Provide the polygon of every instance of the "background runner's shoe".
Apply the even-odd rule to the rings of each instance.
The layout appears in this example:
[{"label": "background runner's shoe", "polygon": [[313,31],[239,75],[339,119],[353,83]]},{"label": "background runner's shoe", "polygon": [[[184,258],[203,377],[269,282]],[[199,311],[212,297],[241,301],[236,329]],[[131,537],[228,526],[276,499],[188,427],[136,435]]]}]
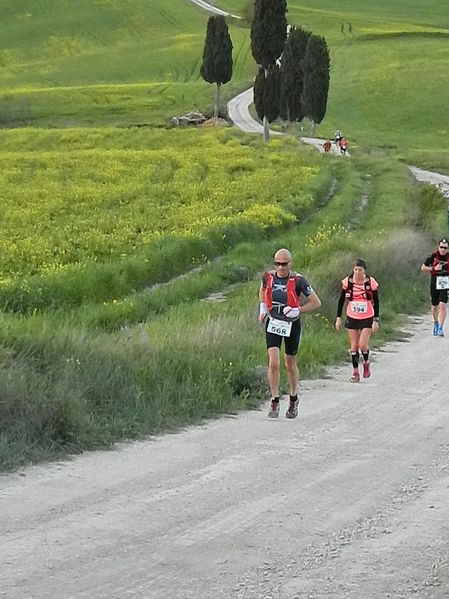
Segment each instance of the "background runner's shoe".
[{"label": "background runner's shoe", "polygon": [[438,335],[439,323],[437,322],[435,322],[433,328],[433,335],[436,336]]},{"label": "background runner's shoe", "polygon": [[297,417],[298,416],[299,398],[295,399],[297,400],[290,400],[289,408],[286,412],[286,418],[293,419]]},{"label": "background runner's shoe", "polygon": [[438,325],[438,336],[444,337],[444,333],[443,328],[441,325]]},{"label": "background runner's shoe", "polygon": [[370,365],[369,361],[364,361],[362,367],[363,365],[363,378],[369,378],[371,373],[370,370]]},{"label": "background runner's shoe", "polygon": [[279,405],[279,401],[277,401],[273,399],[270,404],[270,408],[268,413],[268,417],[271,418],[278,418],[280,409]]},{"label": "background runner's shoe", "polygon": [[358,369],[354,369],[352,377],[350,378],[350,382],[352,383],[356,383],[360,381],[360,375]]}]

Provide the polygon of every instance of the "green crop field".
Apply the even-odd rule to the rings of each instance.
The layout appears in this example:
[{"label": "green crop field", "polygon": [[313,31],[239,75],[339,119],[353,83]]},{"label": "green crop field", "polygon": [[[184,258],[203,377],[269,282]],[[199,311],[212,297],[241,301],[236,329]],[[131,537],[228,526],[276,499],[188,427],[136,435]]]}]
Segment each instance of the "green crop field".
[{"label": "green crop field", "polygon": [[[186,256],[178,266],[171,264],[166,276],[180,273],[200,257],[203,261],[232,246],[243,228],[248,239],[287,225],[306,212],[313,202],[309,188],[319,174],[320,168],[313,154],[293,152],[289,141],[277,139],[266,152],[259,139],[235,135],[229,128],[220,131],[125,129],[93,129],[35,130],[31,141],[28,129],[0,133],[2,145],[0,183],[3,196],[0,226],[0,303],[2,310],[22,311],[27,278],[49,285],[55,277],[76,276],[79,284],[77,294],[80,298],[94,295],[101,301],[117,297],[121,292],[111,282],[108,290],[81,293],[87,265],[93,270],[105,263],[119,263],[122,269],[138,256],[149,267],[139,285],[151,283],[152,253],[176,239],[190,241],[214,237],[214,249]],[[46,301],[41,298],[42,286],[37,297],[26,303],[28,307],[53,305],[47,286]],[[279,177],[284,177],[284,185],[279,189]]]},{"label": "green crop field", "polygon": [[[298,269],[305,271],[323,301],[321,313],[307,318],[300,358],[302,372],[312,376],[344,356],[345,340],[333,334],[332,325],[339,277],[350,267],[354,254],[364,253],[382,284],[382,328],[376,344],[394,336],[401,314],[423,309],[427,298],[426,281],[415,272],[430,243],[446,226],[443,200],[435,190],[415,185],[403,161],[449,170],[446,124],[449,8],[441,1],[394,2],[290,0],[287,19],[327,38],[333,63],[327,115],[317,130],[324,137],[339,126],[349,139],[352,159],[323,156],[301,145],[293,135],[272,139],[267,147],[258,135],[245,135],[231,127],[175,128],[170,117],[196,108],[211,113],[216,89],[199,76],[208,13],[185,0],[0,0],[0,166],[0,469],[98,447],[259,404],[267,384],[255,375],[265,358],[263,338],[256,322],[258,280],[277,246],[292,247]],[[223,102],[252,83],[256,67],[250,53],[249,28],[239,20],[228,20],[234,48],[234,76],[222,91]],[[246,6],[244,0],[216,0],[214,4],[238,13]],[[391,260],[404,260],[392,273]],[[214,293],[227,301],[213,302]]]}]

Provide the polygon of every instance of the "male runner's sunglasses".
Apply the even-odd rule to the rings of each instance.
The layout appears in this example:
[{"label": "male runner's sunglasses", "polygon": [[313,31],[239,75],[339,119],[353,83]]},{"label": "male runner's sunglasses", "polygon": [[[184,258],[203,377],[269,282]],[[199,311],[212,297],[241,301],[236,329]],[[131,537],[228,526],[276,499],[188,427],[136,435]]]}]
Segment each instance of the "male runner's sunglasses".
[{"label": "male runner's sunglasses", "polygon": [[289,262],[288,261],[286,262],[280,262],[276,261],[274,262],[275,266],[287,266]]}]

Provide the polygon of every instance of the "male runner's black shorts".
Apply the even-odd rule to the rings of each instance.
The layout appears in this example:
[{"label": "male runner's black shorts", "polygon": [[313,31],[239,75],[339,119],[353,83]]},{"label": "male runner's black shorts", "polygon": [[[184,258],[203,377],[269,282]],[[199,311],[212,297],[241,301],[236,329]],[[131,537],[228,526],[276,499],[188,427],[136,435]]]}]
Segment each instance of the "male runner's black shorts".
[{"label": "male runner's black shorts", "polygon": [[[300,339],[301,328],[300,325],[300,319],[292,322],[292,327],[291,332],[289,337],[283,337],[274,333],[270,333],[266,331],[266,343],[267,349],[271,347],[276,347],[281,348],[282,339],[286,340],[285,341],[285,354],[290,355],[297,355]],[[266,329],[268,325],[268,320],[267,318]]]},{"label": "male runner's black shorts", "polygon": [[447,303],[448,301],[448,290],[438,290],[436,289],[436,285],[431,283],[430,287],[431,303],[433,306],[437,306],[440,302]]},{"label": "male runner's black shorts", "polygon": [[348,316],[347,315],[345,323],[345,328],[359,330],[367,328],[372,328],[373,322],[373,317],[362,319],[355,319]]}]

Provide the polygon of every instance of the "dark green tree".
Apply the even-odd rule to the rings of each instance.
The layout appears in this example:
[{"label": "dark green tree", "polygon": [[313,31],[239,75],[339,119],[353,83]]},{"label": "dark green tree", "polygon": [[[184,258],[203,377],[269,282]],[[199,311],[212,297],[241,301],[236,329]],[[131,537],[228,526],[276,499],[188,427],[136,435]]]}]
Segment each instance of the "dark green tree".
[{"label": "dark green tree", "polygon": [[[251,27],[251,48],[252,54],[256,62],[264,71],[265,78],[267,78],[269,69],[274,66],[281,55],[283,51],[285,43],[287,31],[287,26],[286,15],[287,5],[286,0],[255,0],[254,7],[254,16]],[[264,133],[264,138],[267,142],[269,138],[269,131],[267,115],[263,115]],[[270,94],[270,85],[260,87]]]},{"label": "dark green tree", "polygon": [[328,47],[324,38],[316,35],[311,35],[307,43],[306,52],[303,63],[304,75],[303,100],[304,114],[309,118],[312,123],[312,137],[315,133],[315,124],[321,122],[325,115],[326,111],[330,76],[330,60]]},{"label": "dark green tree", "polygon": [[311,33],[305,30],[291,27],[289,33],[282,57],[280,73],[281,93],[280,115],[283,119],[291,122],[296,121],[301,121],[305,116],[302,99],[304,74],[303,67],[303,62],[306,52],[307,43]]},{"label": "dark green tree", "polygon": [[254,0],[246,0],[245,4],[243,6],[240,11],[243,23],[249,26],[250,26],[254,18]]},{"label": "dark green tree", "polygon": [[265,117],[269,123],[277,118],[279,114],[280,96],[280,73],[277,65],[272,65],[267,70],[260,68],[255,80],[254,91],[254,102],[257,114],[262,121]]},{"label": "dark green tree", "polygon": [[214,111],[214,116],[218,118],[219,110],[221,85],[226,83],[231,80],[233,67],[232,52],[233,46],[225,19],[222,15],[215,15],[210,17],[208,21],[204,48],[203,53],[203,62],[200,71],[200,73],[204,80],[210,83],[216,83],[216,97]]}]

